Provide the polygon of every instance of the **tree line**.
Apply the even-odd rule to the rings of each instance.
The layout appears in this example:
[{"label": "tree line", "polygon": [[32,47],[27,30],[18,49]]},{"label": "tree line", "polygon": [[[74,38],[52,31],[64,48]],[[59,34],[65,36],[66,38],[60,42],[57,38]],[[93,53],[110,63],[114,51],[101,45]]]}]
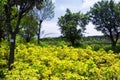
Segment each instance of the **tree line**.
[{"label": "tree line", "polygon": [[[52,0],[1,0],[0,3],[0,40],[6,36],[9,38],[10,38],[10,51],[8,65],[9,69],[11,69],[11,64],[14,63],[14,52],[15,48],[16,36],[18,34],[25,38],[27,43],[28,42],[29,42],[31,38],[35,36],[37,33],[38,43],[39,45],[41,29],[41,25],[44,20],[53,18],[54,16],[54,3],[52,3]],[[60,28],[60,30],[64,37],[74,46],[76,43],[76,41],[81,39],[86,28],[84,27],[91,21],[95,26],[96,30],[101,31],[102,33],[110,38],[112,47],[116,47],[117,42],[120,36],[120,1],[119,3],[115,3],[114,0],[103,0],[94,4],[94,6],[90,8],[90,12],[89,10],[86,14],[80,13],[82,12],[72,13],[68,8],[66,11],[65,15],[58,18],[58,25]]]},{"label": "tree line", "polygon": [[81,39],[82,37],[82,35],[86,28],[84,27],[89,23],[87,22],[91,22],[95,25],[95,29],[98,31],[100,31],[111,40],[111,44],[113,48],[115,48],[117,43],[120,36],[120,1],[119,3],[115,3],[114,0],[103,0],[101,1],[100,1],[94,4],[94,6],[90,8],[90,11],[89,11],[85,14],[79,12],[77,13],[73,13],[68,9],[67,8],[66,13],[65,15],[60,17],[58,23],[58,24],[60,27],[61,33],[62,33],[64,37],[66,37],[68,41],[69,41],[74,45],[77,39]]}]

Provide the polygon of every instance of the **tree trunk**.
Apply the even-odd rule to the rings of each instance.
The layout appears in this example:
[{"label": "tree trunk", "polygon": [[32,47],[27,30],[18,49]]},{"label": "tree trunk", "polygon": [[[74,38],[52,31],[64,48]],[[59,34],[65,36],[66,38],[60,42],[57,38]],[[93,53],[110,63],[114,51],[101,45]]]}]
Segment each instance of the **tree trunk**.
[{"label": "tree trunk", "polygon": [[115,42],[112,42],[112,46],[111,46],[113,51],[116,51],[116,46],[117,42],[113,41]]},{"label": "tree trunk", "polygon": [[31,38],[29,34],[28,34],[26,38],[26,42],[30,42]]},{"label": "tree trunk", "polygon": [[118,39],[117,35],[115,39],[114,36],[116,35],[112,34],[112,30],[110,29],[109,28],[110,35],[109,36],[111,40],[112,48],[113,49],[117,48],[116,47],[117,41],[118,40],[117,37]]},{"label": "tree trunk", "polygon": [[116,47],[116,43],[114,42],[112,42],[112,48],[115,48]]},{"label": "tree trunk", "polygon": [[[4,33],[4,30],[3,32],[2,28],[0,28],[0,40],[1,42],[3,38],[4,40],[4,35],[3,37]],[[1,27],[1,26],[0,25],[0,27]]]},{"label": "tree trunk", "polygon": [[[10,43],[10,52],[9,56],[8,67],[10,71],[12,67],[11,64],[14,63],[14,55],[15,45],[16,39],[16,35],[19,31],[20,28],[19,27],[20,22],[22,17],[22,13],[19,13],[17,22],[16,27],[14,31],[13,30],[10,23],[8,26],[10,29],[10,36],[11,34]],[[10,20],[9,19],[9,21],[10,21]]]},{"label": "tree trunk", "polygon": [[75,41],[76,40],[72,39],[70,41],[73,47],[74,45],[75,47]]},{"label": "tree trunk", "polygon": [[115,49],[116,47],[117,42],[119,38],[117,35],[114,39],[114,35],[113,35],[109,38],[111,38],[112,48]]},{"label": "tree trunk", "polygon": [[40,38],[41,28],[42,20],[40,20],[39,23],[38,34],[37,33],[38,37],[38,45],[40,42]]},{"label": "tree trunk", "polygon": [[72,46],[75,46],[75,41],[72,41]]},{"label": "tree trunk", "polygon": [[13,34],[11,34],[10,45],[10,49],[9,60],[8,65],[10,71],[11,67],[12,69],[11,64],[14,63],[14,54],[15,46],[16,34],[11,33]]}]

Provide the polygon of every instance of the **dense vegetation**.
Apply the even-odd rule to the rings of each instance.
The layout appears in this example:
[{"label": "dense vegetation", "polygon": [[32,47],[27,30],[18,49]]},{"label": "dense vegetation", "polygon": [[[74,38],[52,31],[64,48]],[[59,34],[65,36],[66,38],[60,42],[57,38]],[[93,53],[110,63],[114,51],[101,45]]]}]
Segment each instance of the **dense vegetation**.
[{"label": "dense vegetation", "polygon": [[44,80],[87,80],[97,80],[95,79],[103,80],[110,79],[108,80],[116,79],[114,80],[119,80],[120,78],[120,53],[115,54],[114,52],[110,50],[107,52],[103,49],[101,49],[97,51],[95,51],[89,46],[85,49],[80,48],[68,47],[65,44],[57,46],[53,45],[47,46],[41,46],[29,43],[25,44],[23,44],[17,43],[17,45],[15,51],[15,62],[12,66],[12,70],[9,71],[6,64],[7,64],[8,55],[9,51],[7,44],[6,46],[6,41],[4,42],[2,42],[0,48],[0,76],[1,80]]},{"label": "dense vegetation", "polygon": [[[107,0],[103,1],[103,0],[95,4],[86,15],[80,12],[76,13],[71,12],[68,8],[66,11],[66,14],[58,19],[58,24],[61,29],[62,36],[58,38],[48,38],[40,39],[41,25],[43,20],[50,19],[54,17],[54,5],[51,0],[0,0],[0,56],[0,80],[120,80],[120,24],[120,3],[116,3],[112,0],[108,1]],[[94,25],[96,25],[96,30],[101,31],[105,36],[101,36],[83,37],[82,35],[89,20],[93,22]],[[38,41],[36,38],[34,37],[38,37]]]}]

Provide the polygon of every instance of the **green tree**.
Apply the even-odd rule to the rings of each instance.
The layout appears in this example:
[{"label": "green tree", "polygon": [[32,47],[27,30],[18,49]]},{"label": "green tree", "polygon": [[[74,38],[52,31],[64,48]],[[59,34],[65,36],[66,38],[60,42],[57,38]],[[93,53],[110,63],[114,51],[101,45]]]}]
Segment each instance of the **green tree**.
[{"label": "green tree", "polygon": [[23,27],[21,31],[20,32],[20,36],[21,34],[23,38],[24,37],[26,41],[26,42],[30,42],[31,38],[32,38],[36,35],[38,24],[38,22],[35,18],[30,12],[29,14],[24,17],[21,21],[21,26]]},{"label": "green tree", "polygon": [[5,19],[4,10],[4,6],[5,0],[1,0],[0,3],[0,42],[5,36],[4,37],[5,32]]},{"label": "green tree", "polygon": [[113,49],[114,48],[115,48],[120,35],[120,3],[116,3],[112,0],[109,1],[105,0],[105,1],[103,0],[99,2],[98,2],[95,4],[94,5],[90,10],[89,15],[93,24],[96,26],[96,30],[100,31],[109,37],[111,41]]},{"label": "green tree", "polygon": [[44,0],[6,0],[6,3],[4,4],[4,8],[6,19],[6,23],[7,29],[9,33],[11,38],[10,39],[10,52],[8,64],[10,70],[11,68],[11,64],[14,63],[14,53],[16,38],[16,36],[21,28],[21,26],[19,26],[22,18],[28,13],[30,9],[32,9],[35,5],[40,8],[39,6],[43,7],[42,6],[42,1]]},{"label": "green tree", "polygon": [[41,26],[43,21],[45,20],[49,20],[53,18],[54,16],[54,9],[55,7],[52,1],[53,0],[47,0],[43,1],[43,4],[41,9],[38,8],[34,8],[34,14],[39,22],[38,33],[37,31],[38,41],[38,45],[40,40]]},{"label": "green tree", "polygon": [[66,11],[66,14],[65,15],[60,17],[58,23],[59,26],[62,34],[63,34],[64,37],[67,37],[65,38],[73,44],[71,45],[75,45],[75,42],[76,40],[81,38],[82,36],[83,31],[84,33],[85,27],[88,23],[89,21],[89,17],[85,14],[79,13],[81,12],[76,13],[72,13],[68,8]]}]

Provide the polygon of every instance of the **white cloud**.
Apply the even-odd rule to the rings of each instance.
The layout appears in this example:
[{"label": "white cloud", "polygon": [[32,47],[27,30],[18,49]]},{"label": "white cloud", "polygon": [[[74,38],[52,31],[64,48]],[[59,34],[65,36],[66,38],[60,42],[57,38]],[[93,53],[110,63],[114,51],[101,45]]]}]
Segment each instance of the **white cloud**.
[{"label": "white cloud", "polygon": [[61,35],[60,30],[59,32],[59,27],[58,27],[56,22],[48,21],[44,21],[46,22],[43,22],[41,31],[45,33],[43,33],[42,32],[41,37],[57,37]]},{"label": "white cloud", "polygon": [[115,0],[117,3],[120,2],[120,0]]},{"label": "white cloud", "polygon": [[63,4],[56,6],[60,8],[57,8],[58,10],[63,11],[65,12],[66,8],[68,8],[73,12],[84,11],[85,12],[89,10],[90,8],[91,7],[97,2],[102,0],[83,0],[82,4],[80,1],[76,1],[78,2],[76,3],[77,2],[69,4],[66,2],[66,4]]},{"label": "white cloud", "polygon": [[96,29],[95,31],[95,24],[94,26],[91,22],[86,26],[86,30],[84,35],[87,36],[91,36],[95,35],[93,36],[98,35],[102,35],[102,33],[97,31]]},{"label": "white cloud", "polygon": [[82,9],[88,9],[96,3],[97,2],[101,0],[84,0],[82,5],[81,8]]},{"label": "white cloud", "polygon": [[65,11],[66,10],[66,6],[60,5],[59,8],[61,11]]},{"label": "white cloud", "polygon": [[52,0],[52,1],[54,4],[56,0]]}]

